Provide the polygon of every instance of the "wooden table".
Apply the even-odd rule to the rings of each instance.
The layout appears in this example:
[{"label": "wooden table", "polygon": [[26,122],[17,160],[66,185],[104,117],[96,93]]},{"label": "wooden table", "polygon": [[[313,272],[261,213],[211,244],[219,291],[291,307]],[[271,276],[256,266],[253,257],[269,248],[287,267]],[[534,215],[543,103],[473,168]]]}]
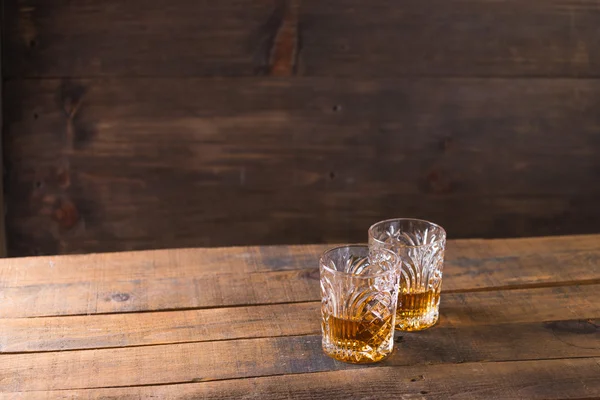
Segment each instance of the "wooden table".
[{"label": "wooden table", "polygon": [[298,246],[168,250],[127,253],[9,259],[0,261],[0,399],[95,398],[210,398],[303,399],[394,398],[599,398],[600,390],[600,235],[528,239],[449,241],[445,268],[440,323],[426,332],[397,334],[395,353],[381,364],[356,366],[337,362],[321,353],[318,256],[326,246]]}]

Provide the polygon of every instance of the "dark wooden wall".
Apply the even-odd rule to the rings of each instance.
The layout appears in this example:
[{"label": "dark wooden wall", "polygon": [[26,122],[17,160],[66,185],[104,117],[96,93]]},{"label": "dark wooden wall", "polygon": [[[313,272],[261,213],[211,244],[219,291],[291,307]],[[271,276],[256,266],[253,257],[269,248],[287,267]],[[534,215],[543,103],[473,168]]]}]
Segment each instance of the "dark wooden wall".
[{"label": "dark wooden wall", "polygon": [[[6,242],[6,235],[5,222],[5,211],[3,195],[4,192],[3,187],[3,178],[0,182],[0,257],[4,257],[7,255]],[[0,9],[0,78],[2,75],[2,66],[1,68],[2,60],[2,35],[4,23],[3,20],[3,14]],[[3,126],[2,113],[2,88],[3,84],[0,80],[0,126]],[[0,172],[0,176],[4,176],[3,171],[2,164],[2,153],[1,149],[2,147],[0,144]]]},{"label": "dark wooden wall", "polygon": [[4,123],[8,247],[10,255],[45,254],[192,246],[364,241],[368,225],[384,217],[411,216],[432,219],[447,227],[451,237],[493,237],[600,232],[600,0],[218,0],[5,0]]}]

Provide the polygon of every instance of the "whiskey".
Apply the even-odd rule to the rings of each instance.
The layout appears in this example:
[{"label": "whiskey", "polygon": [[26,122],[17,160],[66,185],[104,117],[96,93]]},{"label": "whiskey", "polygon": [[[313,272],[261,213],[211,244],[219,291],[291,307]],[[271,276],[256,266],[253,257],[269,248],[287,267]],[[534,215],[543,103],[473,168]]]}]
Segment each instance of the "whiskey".
[{"label": "whiskey", "polygon": [[422,291],[414,292],[405,288],[401,288],[398,297],[398,304],[396,316],[396,329],[406,331],[416,331],[425,329],[434,325],[437,321],[439,315],[438,311],[438,307],[440,299],[440,293],[439,289],[433,289]]},{"label": "whiskey", "polygon": [[392,315],[380,318],[372,313],[367,313],[363,318],[357,319],[346,319],[340,318],[330,315],[325,315],[323,319],[325,340],[330,346],[324,345],[325,352],[336,359],[347,362],[358,363],[375,362],[381,360],[391,353],[393,342],[393,321]]}]

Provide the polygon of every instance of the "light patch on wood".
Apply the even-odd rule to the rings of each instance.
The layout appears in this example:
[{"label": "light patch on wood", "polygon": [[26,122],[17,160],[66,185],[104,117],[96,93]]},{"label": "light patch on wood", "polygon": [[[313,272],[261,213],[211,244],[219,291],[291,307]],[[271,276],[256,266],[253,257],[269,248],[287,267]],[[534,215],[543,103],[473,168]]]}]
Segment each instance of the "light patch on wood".
[{"label": "light patch on wood", "polygon": [[299,41],[298,24],[299,0],[291,0],[286,2],[285,9],[281,23],[275,37],[271,51],[269,63],[270,67],[270,74],[276,76],[289,76],[293,75],[296,67]]},{"label": "light patch on wood", "polygon": [[583,41],[579,40],[576,45],[574,54],[572,60],[573,64],[578,65],[585,66],[589,66],[589,53],[588,49],[586,45]]},{"label": "light patch on wood", "polygon": [[36,8],[27,6],[28,7],[21,7],[19,11],[19,34],[25,46],[31,46],[31,44],[35,42],[38,34],[36,26],[34,22],[33,13]]}]

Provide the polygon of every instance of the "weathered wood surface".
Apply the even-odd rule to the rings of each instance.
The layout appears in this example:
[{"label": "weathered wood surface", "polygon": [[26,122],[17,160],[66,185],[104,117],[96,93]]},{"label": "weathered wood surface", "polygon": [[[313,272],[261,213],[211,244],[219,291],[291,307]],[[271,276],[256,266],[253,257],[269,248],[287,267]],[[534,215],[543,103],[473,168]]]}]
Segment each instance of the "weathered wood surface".
[{"label": "weathered wood surface", "polygon": [[387,216],[414,216],[433,220],[445,226],[453,237],[486,237],[597,232],[600,219],[598,208],[600,153],[600,83],[594,80],[544,79],[344,79],[322,78],[244,79],[189,79],[14,80],[6,83],[7,190],[9,246],[11,255],[51,254],[172,247],[364,241],[367,226]]},{"label": "weathered wood surface", "polygon": [[494,1],[472,0],[407,0],[400,3],[393,0],[364,1],[360,0],[253,0],[187,1],[147,0],[143,2],[111,0],[100,3],[87,0],[49,2],[42,0],[4,0],[7,29],[7,77],[171,76],[249,76],[260,74],[286,75],[293,73],[305,75],[382,76],[386,77],[407,75],[480,76],[598,76],[600,61],[599,39],[600,5],[597,1],[562,0]]},{"label": "weathered wood surface", "polygon": [[365,76],[396,76],[404,74],[438,76],[598,76],[596,67],[600,61],[600,48],[597,44],[600,39],[600,5],[599,1],[561,0],[508,0],[498,1],[476,0],[412,0],[399,3],[393,0],[381,0],[366,2],[359,0],[303,0],[302,5],[306,28],[302,33],[301,61],[306,75]]},{"label": "weathered wood surface", "polygon": [[[244,307],[234,307],[157,312],[138,312],[102,315],[71,316],[46,318],[8,318],[3,320],[3,328],[0,334],[0,348],[5,353],[15,353],[120,347],[130,345],[150,345],[298,335],[315,335],[320,333],[320,301]],[[464,293],[443,295],[442,321],[439,326],[445,328],[442,334],[451,336],[472,334],[481,328],[471,328],[472,325],[489,324],[492,318],[495,324],[527,323],[533,321],[567,321],[534,328],[543,332],[540,338],[549,338],[548,334],[565,327],[567,336],[575,337],[570,330],[585,329],[590,327],[586,321],[569,321],[575,315],[592,317],[600,314],[600,303],[593,300],[595,294],[600,293],[600,285],[564,287]],[[453,327],[470,327],[459,331]]]},{"label": "weathered wood surface", "polygon": [[[2,355],[3,361],[0,372],[5,377],[0,383],[0,391],[33,391],[164,384],[233,379],[288,374],[296,374],[358,368],[340,363],[323,355],[320,335],[298,336],[232,340],[109,349]],[[580,324],[570,321],[558,321],[560,337],[544,323],[537,323],[444,329],[443,327],[417,335],[405,335],[398,349],[382,365],[400,367],[404,366],[452,363],[510,361],[541,359],[600,357],[599,332],[597,325],[600,319]],[[96,375],[89,371],[102,371]]]},{"label": "weathered wood surface", "polygon": [[[52,315],[78,315],[183,309],[314,301],[320,299],[319,286],[314,284],[318,279],[318,255],[326,246],[286,246],[225,249],[194,249],[90,255],[67,257],[46,257],[15,260],[8,259],[0,262],[0,286],[3,290],[0,305],[0,314],[9,317],[34,317]],[[570,285],[574,282],[600,285],[598,235],[581,236],[520,240],[503,240],[494,249],[484,241],[465,241],[451,242],[448,246],[448,259],[445,268],[450,277],[443,282],[446,293],[496,289],[527,288]],[[538,252],[545,243],[548,247],[548,252]]]},{"label": "weathered wood surface", "polygon": [[378,219],[394,216],[420,217],[441,223],[456,237],[514,237],[598,232],[600,223],[599,198],[600,105],[600,2],[575,0],[403,0],[218,0],[72,1],[4,0],[4,7],[5,147],[8,254],[14,256],[136,250],[160,248],[363,241],[365,228]]},{"label": "weathered wood surface", "polygon": [[[595,255],[600,252],[600,235],[528,239],[449,241],[439,325],[420,333],[397,333],[395,354],[377,366],[353,366],[337,362],[325,356],[320,349],[318,275],[314,273],[316,258],[324,246],[299,246],[216,249],[191,249],[0,260],[0,381],[0,399],[33,398],[146,398],[152,395],[167,398],[238,398],[244,393],[253,398],[430,398],[594,398],[600,396],[600,302],[596,301],[600,286],[600,264]],[[51,285],[75,286],[81,295],[69,299],[74,310],[84,309],[99,294],[94,290],[137,280],[155,298],[172,299],[171,291],[180,291],[179,298],[192,308],[184,310],[177,305],[154,313],[150,302],[139,302],[134,309],[116,309],[107,315],[63,316],[63,304],[42,290],[11,294],[12,289]],[[221,293],[215,302],[206,307],[194,305],[209,289],[209,285],[197,293],[164,284],[167,280],[220,282],[222,275],[237,275],[253,286],[256,273],[266,277],[260,281],[266,293],[286,288],[292,297],[306,290],[309,300],[296,303],[280,293],[259,302],[238,286],[214,285]],[[126,303],[137,295],[135,291],[114,292],[106,302]],[[246,305],[232,307],[222,301],[240,290]],[[24,314],[13,310],[25,307]]]},{"label": "weathered wood surface", "polygon": [[[4,179],[0,180],[0,257],[6,257],[7,253],[6,240],[5,215],[4,188]],[[4,26],[4,22],[3,18],[0,18],[0,77],[3,77],[3,68],[4,64],[2,55],[4,54],[3,44]],[[4,127],[3,116],[3,90],[4,80],[0,78],[0,128]],[[0,141],[0,171],[2,171],[2,177],[4,178],[4,144]]]},{"label": "weathered wood surface", "polygon": [[236,398],[275,400],[286,399],[324,400],[335,399],[345,400],[350,398],[357,399],[436,399],[445,400],[449,398],[472,399],[490,398],[517,399],[597,399],[600,395],[600,358],[568,359],[495,363],[476,363],[406,367],[402,368],[382,367],[256,378],[159,386],[14,393],[0,393],[0,400],[13,400],[25,398],[32,400],[44,400],[48,398],[65,399],[81,398],[99,400],[114,398],[133,400],[155,397],[160,398],[186,399],[197,398],[217,400]]}]

